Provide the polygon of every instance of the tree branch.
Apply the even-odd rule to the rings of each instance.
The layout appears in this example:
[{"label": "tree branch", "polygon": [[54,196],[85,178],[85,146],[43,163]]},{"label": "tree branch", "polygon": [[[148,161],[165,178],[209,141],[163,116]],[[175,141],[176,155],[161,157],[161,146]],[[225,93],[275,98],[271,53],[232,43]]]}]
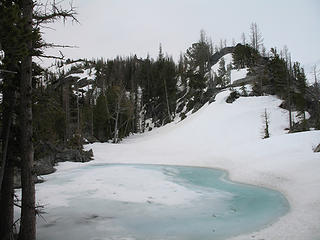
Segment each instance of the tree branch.
[{"label": "tree branch", "polygon": [[[68,18],[71,18],[73,22],[79,23],[78,19],[74,16],[76,15],[75,6],[74,8],[71,2],[70,4],[70,8],[67,10],[63,9],[60,5],[58,6],[62,1],[61,1],[57,3],[54,0],[51,4],[51,10],[48,10],[47,5],[48,7],[48,2],[44,5],[38,4],[38,9],[34,12],[33,17],[34,20],[36,25],[39,25],[45,23],[51,23],[57,20],[58,19],[62,19],[64,23],[65,23]],[[43,12],[40,10],[44,8]]]},{"label": "tree branch", "polygon": [[61,56],[57,56],[43,55],[42,54],[37,56],[37,57],[42,58],[53,59],[62,60],[66,59],[63,57],[65,57],[61,51],[59,51],[59,52]]},{"label": "tree branch", "polygon": [[45,43],[40,47],[49,48],[79,48],[78,46],[64,45],[55,44],[51,43]]}]

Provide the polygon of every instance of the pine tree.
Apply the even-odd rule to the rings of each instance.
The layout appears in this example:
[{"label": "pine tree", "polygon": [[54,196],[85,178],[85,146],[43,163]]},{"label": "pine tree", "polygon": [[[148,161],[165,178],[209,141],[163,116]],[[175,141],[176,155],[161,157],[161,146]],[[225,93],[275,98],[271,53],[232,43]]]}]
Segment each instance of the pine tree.
[{"label": "pine tree", "polygon": [[16,119],[17,111],[19,86],[20,82],[20,64],[26,52],[26,49],[24,45],[24,38],[25,37],[23,30],[24,21],[21,17],[22,13],[22,9],[17,3],[17,1],[0,1],[0,36],[2,49],[5,53],[1,72],[3,80],[2,93],[3,93],[2,108],[2,151],[1,158],[0,181],[0,239],[13,239],[13,208],[14,204],[13,199],[13,169],[15,165],[15,161],[19,154],[17,150],[19,146],[16,139],[18,128]]},{"label": "pine tree", "polygon": [[110,118],[108,110],[107,105],[106,97],[101,94],[97,99],[96,104],[93,110],[93,124],[94,128],[93,130],[94,136],[102,142],[107,140],[108,136],[108,131],[107,127],[109,118]]},{"label": "pine tree", "polygon": [[196,43],[192,44],[192,46],[187,50],[186,55],[186,62],[188,66],[187,76],[189,80],[190,93],[194,96],[195,102],[201,103],[205,100],[203,98],[204,90],[209,79],[208,73],[210,69],[210,58],[212,54],[212,50],[208,41],[205,35],[204,31],[201,31],[200,40]]},{"label": "pine tree", "polygon": [[275,94],[279,96],[284,99],[286,97],[287,93],[287,70],[286,63],[283,58],[282,60],[280,57],[277,52],[277,51],[274,47],[273,49],[272,47],[271,52],[273,55],[268,63],[268,68],[271,76],[270,77],[270,81],[272,88],[272,94]]},{"label": "pine tree", "polygon": [[249,67],[249,68],[255,66],[259,57],[259,55],[258,51],[248,45],[237,44],[234,50],[233,55],[233,65],[238,69]]},{"label": "pine tree", "polygon": [[302,116],[303,126],[303,130],[306,130],[306,117],[305,113],[306,109],[306,94],[307,88],[306,77],[303,68],[301,68],[299,63],[297,62],[295,62],[293,66],[294,78],[295,76],[297,88],[298,92],[295,94],[296,104],[300,116]]},{"label": "pine tree", "polygon": [[225,65],[225,61],[223,57],[222,57],[219,62],[218,75],[218,82],[216,82],[222,86],[220,87],[224,87],[226,86],[228,82],[227,75],[227,71]]}]

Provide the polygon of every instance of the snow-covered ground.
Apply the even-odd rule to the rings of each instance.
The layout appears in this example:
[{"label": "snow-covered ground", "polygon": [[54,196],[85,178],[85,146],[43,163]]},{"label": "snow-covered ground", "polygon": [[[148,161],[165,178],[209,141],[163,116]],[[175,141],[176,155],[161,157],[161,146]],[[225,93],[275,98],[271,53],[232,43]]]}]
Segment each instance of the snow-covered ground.
[{"label": "snow-covered ground", "polygon": [[[223,58],[225,62],[225,67],[227,67],[227,65],[232,64],[233,60],[233,58],[232,53],[230,53],[225,55],[224,54]],[[218,62],[211,67],[212,74],[215,73],[217,74],[218,73],[219,65],[221,60],[221,58]]]},{"label": "snow-covered ground", "polygon": [[[258,232],[232,238],[234,240],[261,239],[280,240],[305,240],[320,239],[320,153],[314,153],[313,148],[320,143],[320,131],[314,131],[292,134],[287,134],[285,130],[288,124],[288,116],[287,111],[279,108],[281,101],[274,96],[252,97],[241,97],[232,104],[224,102],[230,92],[226,91],[217,95],[215,102],[204,107],[183,121],[169,124],[163,127],[141,135],[134,135],[126,139],[120,144],[97,143],[85,146],[88,149],[93,148],[95,159],[91,164],[104,163],[137,163],[198,166],[227,169],[232,180],[268,187],[278,190],[286,196],[290,204],[290,211],[276,222]],[[270,126],[269,130],[271,138],[262,140],[264,125],[262,115],[266,109],[270,117]],[[76,166],[77,162],[69,167]]]},{"label": "snow-covered ground", "polygon": [[246,68],[242,69],[235,69],[231,70],[231,85],[234,81],[239,80],[245,78],[247,76],[248,70],[249,69]]}]

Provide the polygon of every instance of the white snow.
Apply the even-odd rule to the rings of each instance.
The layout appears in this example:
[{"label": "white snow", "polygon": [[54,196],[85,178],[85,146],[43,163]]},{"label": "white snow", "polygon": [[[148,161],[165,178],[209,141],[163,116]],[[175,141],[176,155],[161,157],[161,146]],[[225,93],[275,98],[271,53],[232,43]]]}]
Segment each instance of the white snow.
[{"label": "white snow", "polygon": [[[233,58],[232,53],[228,53],[230,54],[227,54],[223,56],[225,63],[225,67],[227,67],[227,65],[232,64],[233,60]],[[216,64],[211,67],[211,70],[212,74],[216,73],[216,74],[218,73],[219,65],[219,64],[221,60],[219,60]]]},{"label": "white snow", "polygon": [[[130,166],[111,166],[107,168],[93,168],[88,171],[79,169],[81,164],[67,162],[59,164],[57,173],[47,176],[46,175],[47,183],[42,185],[37,185],[37,198],[41,203],[46,204],[46,208],[51,208],[64,206],[68,206],[79,197],[83,197],[84,193],[89,193],[89,198],[112,200],[128,202],[142,203],[152,199],[153,203],[165,205],[178,205],[182,204],[187,205],[192,201],[201,197],[201,193],[197,193],[171,181],[168,181],[166,176],[159,171],[152,170],[140,169]],[[56,180],[60,181],[64,184],[57,184]],[[219,193],[215,194],[219,197]]]},{"label": "white snow", "polygon": [[231,70],[231,83],[232,83],[237,80],[244,78],[247,76],[248,70],[249,69],[246,68],[242,69],[235,69]]},{"label": "white snow", "polygon": [[[274,96],[252,97],[239,98],[232,104],[227,104],[225,100],[230,92],[226,91],[217,95],[215,103],[205,106],[197,112],[179,123],[173,123],[144,134],[132,136],[124,140],[121,144],[97,143],[85,146],[88,149],[93,148],[95,160],[87,164],[108,163],[137,163],[198,166],[228,169],[232,180],[258,185],[275,189],[283,193],[287,198],[290,204],[290,212],[271,225],[257,232],[231,238],[235,240],[260,239],[280,240],[305,240],[320,239],[320,153],[314,153],[312,149],[320,142],[320,131],[312,131],[300,133],[289,134],[284,130],[288,125],[288,111],[279,108],[281,101]],[[270,116],[270,139],[262,139],[264,122],[261,116],[266,109]],[[67,172],[78,163],[69,163]],[[195,197],[190,191],[185,197]],[[61,165],[57,174],[64,169],[65,165]],[[184,193],[185,189],[181,189],[180,194]],[[145,187],[149,187],[148,182]],[[151,178],[150,182],[155,179]]]}]

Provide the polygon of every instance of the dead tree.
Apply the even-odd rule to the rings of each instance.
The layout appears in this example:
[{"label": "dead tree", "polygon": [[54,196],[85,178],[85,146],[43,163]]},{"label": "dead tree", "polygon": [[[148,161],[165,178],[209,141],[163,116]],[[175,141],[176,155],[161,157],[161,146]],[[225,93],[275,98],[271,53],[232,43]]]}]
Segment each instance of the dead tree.
[{"label": "dead tree", "polygon": [[[32,44],[32,39],[30,38],[26,40],[26,45],[28,50],[28,54],[23,59],[21,63],[20,98],[21,98],[20,121],[20,135],[21,169],[22,199],[21,217],[19,237],[19,240],[36,240],[36,223],[35,200],[35,189],[33,177],[33,168],[34,152],[32,138],[33,133],[32,120]],[[32,34],[33,30],[32,21],[34,4],[32,0],[24,0],[22,6],[23,10],[22,12],[26,22],[25,25],[25,33]]]}]

